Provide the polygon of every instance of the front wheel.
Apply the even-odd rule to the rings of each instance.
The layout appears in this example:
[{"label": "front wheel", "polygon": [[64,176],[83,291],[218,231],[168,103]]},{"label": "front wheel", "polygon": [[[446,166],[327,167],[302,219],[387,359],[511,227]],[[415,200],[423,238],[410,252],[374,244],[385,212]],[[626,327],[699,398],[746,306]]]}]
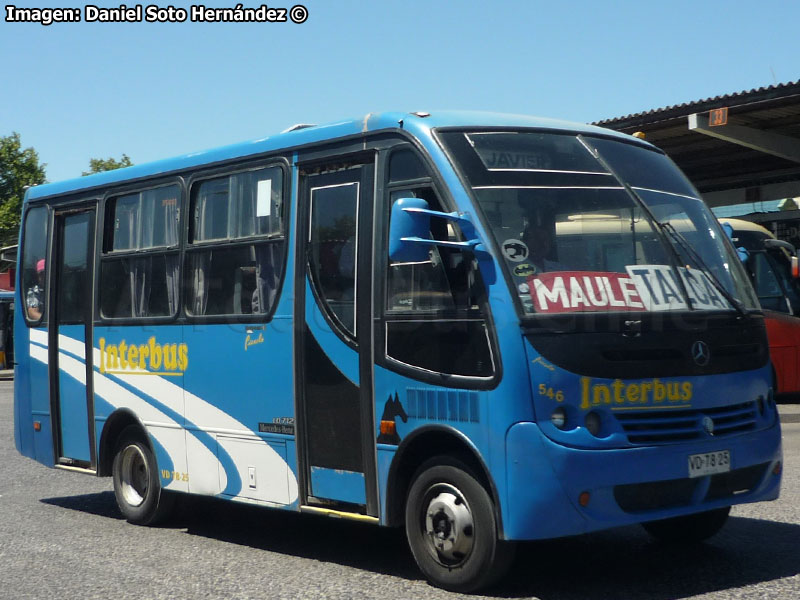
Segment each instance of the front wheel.
[{"label": "front wheel", "polygon": [[660,541],[670,543],[699,543],[713,536],[726,524],[730,511],[730,506],[690,515],[643,523],[643,528],[654,538]]},{"label": "front wheel", "polygon": [[498,530],[492,501],[488,493],[475,479],[464,465],[431,461],[418,470],[408,494],[405,515],[406,532],[410,548],[421,571],[432,584],[451,591],[468,592],[490,585],[506,572],[513,558],[514,544],[498,540]]},{"label": "front wheel", "polygon": [[148,444],[143,441],[143,435],[137,427],[128,427],[123,432],[118,443],[112,467],[113,484],[116,500],[122,514],[130,523],[142,525],[153,525],[167,517],[172,508],[174,501],[173,495],[161,488],[156,460]]}]

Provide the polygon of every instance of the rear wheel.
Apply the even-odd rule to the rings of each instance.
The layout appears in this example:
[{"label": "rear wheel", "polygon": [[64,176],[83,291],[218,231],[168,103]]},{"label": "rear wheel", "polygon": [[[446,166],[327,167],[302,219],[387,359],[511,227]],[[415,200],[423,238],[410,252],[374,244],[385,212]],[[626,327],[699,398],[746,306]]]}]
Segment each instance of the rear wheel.
[{"label": "rear wheel", "polygon": [[654,538],[660,541],[671,543],[699,543],[715,535],[725,524],[729,516],[730,506],[690,515],[643,523],[643,528]]},{"label": "rear wheel", "polygon": [[140,428],[128,427],[123,432],[119,440],[112,467],[113,484],[116,500],[121,512],[129,522],[141,525],[153,525],[167,517],[174,503],[174,496],[161,488],[156,460],[149,446],[144,440]]},{"label": "rear wheel", "polygon": [[405,517],[407,538],[416,562],[428,580],[434,585],[453,591],[468,592],[490,585],[506,572],[513,558],[514,544],[498,540],[498,530],[492,501],[486,490],[476,480],[465,466],[446,459],[428,462],[418,470],[408,494]]}]

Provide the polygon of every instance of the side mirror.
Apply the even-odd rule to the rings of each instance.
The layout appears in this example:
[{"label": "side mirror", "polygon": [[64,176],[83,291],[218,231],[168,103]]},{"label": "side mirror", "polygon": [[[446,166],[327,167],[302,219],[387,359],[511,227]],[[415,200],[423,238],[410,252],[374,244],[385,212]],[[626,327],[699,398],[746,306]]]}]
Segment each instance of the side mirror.
[{"label": "side mirror", "polygon": [[[440,246],[456,248],[463,250],[474,250],[481,244],[471,220],[466,216],[455,212],[451,213],[446,213],[430,210],[426,201],[419,198],[401,198],[396,201],[392,207],[389,240],[389,254],[392,261],[408,262],[427,260],[427,249],[432,246]],[[458,225],[466,241],[437,240],[430,237],[430,217],[441,218]],[[424,252],[417,249],[423,248]]]},{"label": "side mirror", "polygon": [[[389,238],[389,258],[395,262],[423,262],[429,260],[429,250],[433,245],[472,251],[479,263],[486,282],[492,284],[495,280],[493,261],[479,238],[474,226],[468,215],[455,212],[447,213],[430,210],[426,201],[420,198],[400,198],[392,205]],[[436,240],[430,237],[430,221],[431,217],[444,219],[459,226],[465,241]]]},{"label": "side mirror", "polygon": [[420,198],[400,198],[392,206],[389,237],[389,258],[395,262],[422,262],[429,259],[429,247],[435,243],[430,237],[430,217],[427,202]]},{"label": "side mirror", "polygon": [[763,240],[764,247],[767,249],[776,249],[781,248],[786,250],[792,255],[796,255],[796,251],[794,246],[790,243],[786,241],[775,239],[769,238]]},{"label": "side mirror", "polygon": [[797,253],[795,247],[790,243],[786,241],[775,239],[765,239],[763,243],[766,249],[782,249],[787,251],[790,259],[791,273],[794,278],[800,278],[800,266],[798,263]]}]

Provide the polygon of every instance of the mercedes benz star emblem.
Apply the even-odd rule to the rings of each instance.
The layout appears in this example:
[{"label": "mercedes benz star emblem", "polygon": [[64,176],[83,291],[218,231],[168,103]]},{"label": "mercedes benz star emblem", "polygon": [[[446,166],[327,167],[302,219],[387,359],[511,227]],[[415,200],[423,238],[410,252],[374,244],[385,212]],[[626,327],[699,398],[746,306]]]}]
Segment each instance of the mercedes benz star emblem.
[{"label": "mercedes benz star emblem", "polygon": [[703,417],[702,422],[703,429],[705,430],[708,435],[713,435],[714,431],[714,422],[712,418],[707,415]]},{"label": "mercedes benz star emblem", "polygon": [[707,365],[710,360],[710,351],[708,345],[702,341],[697,341],[693,344],[691,352],[693,360],[697,365],[702,367]]}]

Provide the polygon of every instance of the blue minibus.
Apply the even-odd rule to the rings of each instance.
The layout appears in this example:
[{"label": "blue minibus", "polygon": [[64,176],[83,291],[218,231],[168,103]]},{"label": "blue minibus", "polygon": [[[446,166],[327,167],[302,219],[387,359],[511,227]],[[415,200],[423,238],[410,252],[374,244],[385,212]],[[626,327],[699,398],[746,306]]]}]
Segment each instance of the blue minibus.
[{"label": "blue minibus", "polygon": [[23,205],[15,313],[15,433],[18,452],[51,467],[111,479],[121,513],[133,524],[151,524],[167,517],[178,494],[197,494],[280,509],[405,528],[410,549],[424,576],[436,586],[459,591],[479,590],[500,578],[512,562],[516,541],[555,538],[640,522],[656,539],[695,542],[717,533],[734,505],[777,498],[783,458],[763,314],[736,251],[692,185],[662,152],[645,141],[592,126],[521,116],[474,113],[389,112],[318,126],[301,126],[254,141],[28,189]]}]

